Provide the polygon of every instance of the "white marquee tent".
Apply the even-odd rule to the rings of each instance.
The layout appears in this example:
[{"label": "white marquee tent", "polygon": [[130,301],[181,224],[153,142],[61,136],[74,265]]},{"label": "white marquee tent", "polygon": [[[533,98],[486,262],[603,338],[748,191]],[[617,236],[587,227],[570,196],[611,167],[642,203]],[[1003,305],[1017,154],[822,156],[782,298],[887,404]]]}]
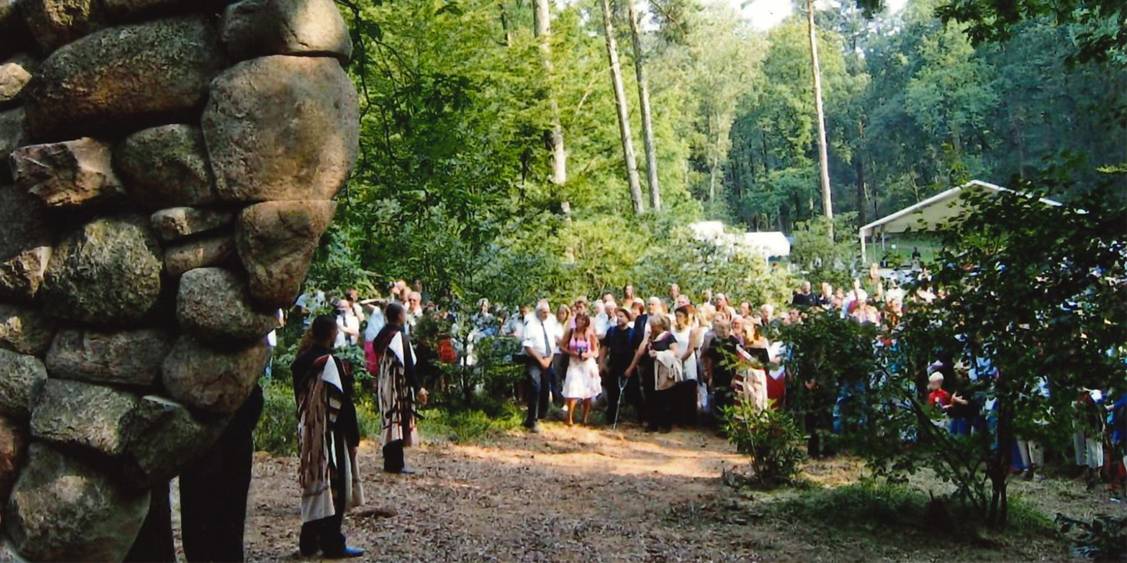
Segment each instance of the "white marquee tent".
[{"label": "white marquee tent", "polygon": [[[860,228],[859,233],[863,263],[867,263],[866,250],[866,238],[871,235],[895,234],[909,232],[933,232],[950,220],[963,214],[965,209],[961,195],[973,191],[984,191],[988,193],[1000,193],[1014,191],[997,185],[977,180],[973,180],[960,186],[954,187],[864,226]],[[1041,198],[1041,202],[1047,205],[1058,206],[1062,204],[1052,200]]]},{"label": "white marquee tent", "polygon": [[719,221],[702,221],[688,225],[698,240],[706,240],[732,251],[751,251],[761,255],[765,258],[789,256],[791,249],[791,243],[782,232],[727,232],[723,223]]}]

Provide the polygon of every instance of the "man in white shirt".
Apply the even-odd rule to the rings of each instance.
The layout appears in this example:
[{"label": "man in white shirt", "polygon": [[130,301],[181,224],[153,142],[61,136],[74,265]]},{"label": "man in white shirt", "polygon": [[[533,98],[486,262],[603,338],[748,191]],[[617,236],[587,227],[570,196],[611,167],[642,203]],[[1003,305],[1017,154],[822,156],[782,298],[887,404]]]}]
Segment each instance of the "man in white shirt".
[{"label": "man in white shirt", "polygon": [[508,318],[502,327],[501,332],[502,336],[512,337],[519,341],[523,341],[525,327],[528,318],[531,318],[529,308],[525,305],[521,305],[518,310]]},{"label": "man in white shirt", "polygon": [[536,305],[535,318],[525,327],[522,345],[528,360],[527,368],[530,387],[528,401],[528,411],[524,426],[533,432],[539,432],[538,420],[547,415],[549,402],[549,392],[553,375],[551,366],[553,357],[558,348],[558,338],[557,331],[553,326],[555,320],[551,313],[551,309],[547,300],[542,300]]},{"label": "man in white shirt", "polygon": [[600,301],[595,301],[595,308],[594,325],[596,336],[600,341],[604,338],[611,323],[611,318],[608,314],[606,305]]}]

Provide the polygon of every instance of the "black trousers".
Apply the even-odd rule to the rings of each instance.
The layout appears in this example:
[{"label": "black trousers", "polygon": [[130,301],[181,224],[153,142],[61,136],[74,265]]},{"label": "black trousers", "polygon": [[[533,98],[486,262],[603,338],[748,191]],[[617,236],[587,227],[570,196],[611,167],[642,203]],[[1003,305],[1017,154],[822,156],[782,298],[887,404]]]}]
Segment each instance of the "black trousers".
[{"label": "black trousers", "polygon": [[656,391],[651,395],[650,407],[651,417],[649,422],[650,428],[671,429],[673,424],[673,406],[677,391],[677,387],[672,387],[666,390]]},{"label": "black trousers", "polygon": [[[253,431],[261,414],[263,403],[261,388],[257,388],[233,417],[224,433],[206,454],[190,463],[180,475],[181,524],[185,556],[188,561],[244,561],[243,545],[247,497],[251,480],[253,457]],[[176,561],[172,532],[169,485],[165,483],[152,488],[149,512],[125,561]]]},{"label": "black trousers", "polygon": [[389,443],[383,447],[384,469],[387,472],[397,473],[403,470],[405,466],[405,461],[404,444],[402,440],[397,440]]},{"label": "black trousers", "polygon": [[152,488],[151,493],[149,511],[136,540],[125,558],[125,562],[176,562],[175,550],[171,522],[170,491],[169,482]]},{"label": "black trousers", "polygon": [[547,415],[549,407],[549,394],[554,376],[554,371],[551,367],[544,369],[531,362],[527,368],[528,386],[528,410],[525,423],[529,427]]},{"label": "black trousers", "polygon": [[672,402],[672,419],[675,424],[687,427],[694,426],[697,422],[698,384],[697,380],[686,380],[676,384],[670,391],[673,393]]},{"label": "black trousers", "polygon": [[638,368],[642,393],[642,411],[644,414],[644,422],[649,426],[654,427],[657,423],[658,415],[657,411],[658,407],[658,403],[657,392],[655,386],[655,375],[652,363]]},{"label": "black trousers", "polygon": [[218,441],[204,456],[188,466],[180,475],[180,500],[184,554],[188,561],[244,561],[244,536],[247,507],[247,498],[251,481],[254,449],[253,433],[263,408],[262,390],[258,386],[235,415]]}]

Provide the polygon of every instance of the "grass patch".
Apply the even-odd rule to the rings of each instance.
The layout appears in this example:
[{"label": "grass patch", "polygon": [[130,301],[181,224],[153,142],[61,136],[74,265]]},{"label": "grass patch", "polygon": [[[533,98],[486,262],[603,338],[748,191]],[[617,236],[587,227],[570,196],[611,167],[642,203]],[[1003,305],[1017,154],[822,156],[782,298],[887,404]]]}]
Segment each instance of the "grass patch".
[{"label": "grass patch", "polygon": [[497,412],[486,412],[482,410],[466,410],[426,409],[421,414],[422,418],[419,423],[421,433],[428,441],[462,443],[481,442],[488,441],[510,431],[518,429],[523,419],[523,413],[515,405],[503,404],[496,408]]},{"label": "grass patch", "polygon": [[1009,526],[1002,531],[985,528],[980,516],[970,509],[940,497],[933,498],[918,489],[866,480],[861,482],[833,488],[814,488],[768,501],[763,508],[768,516],[783,523],[807,529],[822,542],[832,545],[842,542],[857,546],[859,557],[928,557],[938,551],[960,558],[979,558],[1006,555],[1012,557],[1015,551],[1033,556],[1054,553],[1062,554],[1063,545],[1051,520],[1018,498],[1011,498],[1009,505]]}]

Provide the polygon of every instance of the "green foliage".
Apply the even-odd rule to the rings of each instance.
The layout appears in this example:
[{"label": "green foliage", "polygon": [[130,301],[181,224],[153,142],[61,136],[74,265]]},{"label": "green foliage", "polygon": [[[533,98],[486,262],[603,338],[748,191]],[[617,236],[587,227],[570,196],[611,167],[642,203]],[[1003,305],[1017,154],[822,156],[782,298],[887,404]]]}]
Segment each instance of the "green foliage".
[{"label": "green foliage", "polygon": [[[852,539],[854,530],[874,531],[889,537],[919,536],[944,543],[950,543],[953,537],[969,539],[978,537],[978,530],[984,523],[980,515],[959,506],[946,503],[941,497],[930,497],[917,489],[904,485],[889,484],[871,480],[865,480],[859,483],[829,489],[815,490],[779,504],[772,510],[799,525],[812,526],[819,532],[838,533],[845,530]],[[1053,533],[1051,522],[1041,514],[1018,498],[1013,503],[1013,533],[1019,536],[1047,536]]]},{"label": "green foliage", "polygon": [[254,432],[254,443],[256,451],[266,451],[276,455],[296,455],[298,450],[296,408],[292,387],[287,381],[275,378],[263,384],[264,404],[262,415]]},{"label": "green foliage", "polygon": [[1089,522],[1075,519],[1061,514],[1056,514],[1056,521],[1061,527],[1062,532],[1069,533],[1075,530],[1079,532],[1074,550],[1077,555],[1101,561],[1114,561],[1123,559],[1127,554],[1127,517],[1115,517],[1107,515],[1098,516]]},{"label": "green foliage", "polygon": [[936,9],[944,21],[956,21],[968,24],[967,34],[976,42],[1001,41],[1013,38],[1019,32],[1022,22],[1042,18],[1052,18],[1055,24],[1072,27],[1077,51],[1069,57],[1079,62],[1111,60],[1119,64],[1127,64],[1127,13],[1119,0],[948,0]]},{"label": "green foliage", "polygon": [[[794,398],[792,404],[800,411],[821,411],[834,402],[842,385],[860,385],[867,387],[869,377],[877,368],[874,347],[878,330],[875,325],[858,323],[850,318],[842,318],[839,312],[813,308],[804,313],[802,324],[783,325],[781,339],[788,343],[787,373],[793,381],[787,395]],[[850,413],[859,418],[862,413]]]},{"label": "green foliage", "polygon": [[429,409],[424,411],[420,424],[421,431],[427,439],[438,440],[445,440],[456,443],[469,443],[486,441],[499,435],[519,428],[524,416],[517,406],[506,402],[499,411],[490,413],[480,410]]},{"label": "green foliage", "polygon": [[[1010,444],[1016,435],[1039,438],[1069,431],[1073,400],[1084,388],[1120,391],[1127,376],[1123,343],[1127,337],[1125,238],[1122,225],[1127,224],[1127,204],[1100,191],[1080,198],[1076,206],[1050,206],[1029,195],[971,196],[966,214],[943,234],[944,247],[931,267],[933,284],[945,297],[928,306],[912,304],[886,351],[882,380],[869,403],[880,415],[872,418],[876,427],[861,434],[872,467],[884,475],[911,473],[926,465],[956,486],[958,496],[967,501],[996,525],[1007,521],[1006,486],[1011,459],[1011,448],[994,448],[994,443]],[[954,437],[932,423],[936,413],[923,404],[924,365],[943,351],[971,366],[990,364],[1001,375],[963,384],[960,392],[979,408],[991,400],[990,433],[980,432],[971,437]],[[1039,184],[1049,186],[1067,179],[1066,171],[1040,177]],[[1047,398],[1039,390],[1046,377],[1052,392]],[[905,447],[900,441],[915,435],[913,447]]]},{"label": "green foliage", "polygon": [[802,435],[790,414],[773,408],[761,409],[746,401],[740,401],[724,410],[724,429],[730,442],[736,446],[738,451],[750,457],[756,483],[768,488],[793,482],[800,472],[801,464],[806,458]]},{"label": "green foliage", "polygon": [[799,222],[795,228],[795,240],[789,262],[799,267],[803,277],[812,283],[829,282],[835,287],[849,288],[855,271],[859,271],[859,249],[851,235],[856,232],[854,220],[855,213],[837,215],[834,219],[835,239],[831,242],[829,235],[828,222],[823,216],[806,222]]}]

